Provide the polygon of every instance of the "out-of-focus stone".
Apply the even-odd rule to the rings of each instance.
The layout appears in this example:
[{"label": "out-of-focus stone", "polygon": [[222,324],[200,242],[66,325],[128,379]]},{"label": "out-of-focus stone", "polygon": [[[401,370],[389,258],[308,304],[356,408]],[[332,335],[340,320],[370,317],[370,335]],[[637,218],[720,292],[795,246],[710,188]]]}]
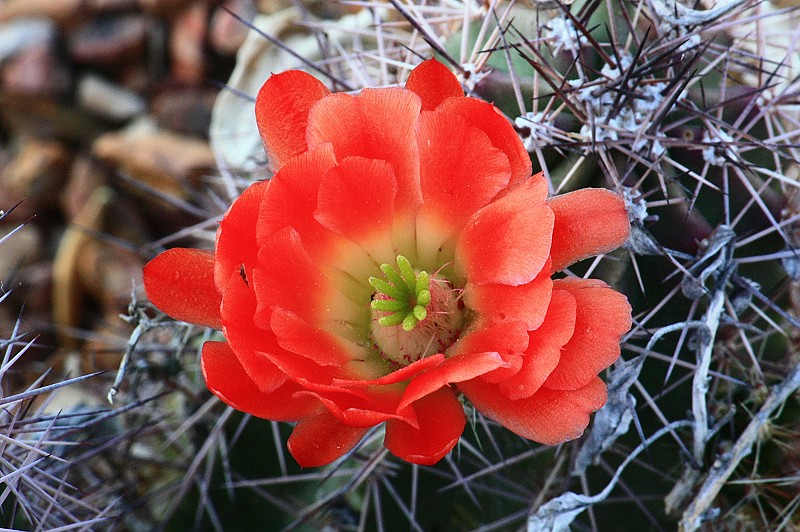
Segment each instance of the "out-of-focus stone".
[{"label": "out-of-focus stone", "polygon": [[3,170],[0,184],[8,196],[10,201],[14,203],[21,200],[36,210],[49,208],[56,205],[61,185],[65,183],[71,160],[71,151],[61,143],[55,140],[38,139],[32,138],[24,142],[18,152]]},{"label": "out-of-focus stone", "polygon": [[57,22],[71,22],[78,18],[104,12],[130,10],[136,6],[138,0],[7,0],[0,4],[0,22],[6,21],[22,17],[45,17]]},{"label": "out-of-focus stone", "polygon": [[50,0],[8,0],[0,4],[0,22],[4,22],[10,20],[21,17],[43,17],[57,21],[66,20],[78,14],[77,9],[85,2],[82,0],[61,0],[57,2]]},{"label": "out-of-focus stone", "polygon": [[153,73],[149,71],[148,66],[143,62],[120,66],[116,71],[116,79],[120,85],[136,93],[143,94],[147,92],[152,86],[154,78]]},{"label": "out-of-focus stone", "polygon": [[103,308],[118,314],[126,309],[130,301],[132,288],[137,285],[141,285],[144,260],[130,250],[98,240],[94,240],[87,244],[78,260],[78,273],[87,295]]},{"label": "out-of-focus stone", "polygon": [[210,22],[209,41],[213,50],[222,55],[232,55],[236,53],[246,39],[249,29],[246,25],[233,16],[228,11],[234,13],[243,19],[250,21],[255,17],[256,13],[253,3],[245,0],[227,0],[220,6],[215,9]]},{"label": "out-of-focus stone", "polygon": [[63,139],[76,144],[89,142],[109,127],[96,118],[70,104],[66,104],[48,99],[29,96],[22,94],[4,94],[0,91],[0,118],[3,124],[4,130],[14,135],[25,136],[53,137]]},{"label": "out-of-focus stone", "polygon": [[114,122],[124,122],[145,111],[147,106],[145,99],[134,92],[113,83],[93,74],[87,74],[80,79],[77,90],[77,98],[80,106],[95,115]]},{"label": "out-of-focus stone", "polygon": [[[141,280],[141,270],[144,261],[133,251],[113,242],[103,239],[101,235],[110,234],[123,240],[130,235],[139,235],[133,242],[142,240],[142,232],[136,217],[112,190],[106,187],[101,187],[94,190],[88,201],[61,238],[53,265],[53,286],[52,297],[53,321],[59,328],[60,345],[69,348],[76,348],[79,341],[68,332],[73,329],[87,326],[86,320],[89,301],[99,307],[105,315],[110,311],[121,312],[127,307],[133,283]],[[116,233],[119,228],[123,233]]]},{"label": "out-of-focus stone", "polygon": [[2,244],[0,255],[0,282],[5,282],[9,280],[13,273],[26,263],[34,262],[40,258],[42,238],[40,230],[32,224],[25,224],[20,227],[16,224],[3,223],[0,227],[0,239],[7,238]]},{"label": "out-of-focus stone", "polygon": [[[37,248],[29,247],[29,254],[24,257],[25,265],[20,271],[18,278],[19,283],[15,288],[16,301],[20,306],[24,305],[25,316],[32,314],[49,317],[51,309],[52,275],[52,263],[48,260],[40,260],[36,262],[32,262],[34,258],[41,256],[41,240],[35,244],[26,244]],[[33,228],[32,224],[25,227]],[[19,245],[18,241],[13,245]]]},{"label": "out-of-focus stone", "polygon": [[140,59],[146,50],[148,26],[148,19],[140,14],[118,15],[109,14],[93,18],[71,32],[68,37],[67,44],[71,58],[78,63],[107,66],[115,66]]},{"label": "out-of-focus stone", "polygon": [[139,6],[145,11],[155,15],[169,17],[177,15],[184,7],[195,1],[196,0],[138,0]]},{"label": "out-of-focus stone", "polygon": [[217,89],[197,88],[192,88],[183,90],[170,90],[162,93],[153,99],[151,111],[163,128],[179,133],[196,137],[207,138],[211,119],[211,114],[217,93]]},{"label": "out-of-focus stone", "polygon": [[209,10],[205,2],[198,2],[191,5],[177,16],[171,28],[169,47],[171,62],[171,77],[177,84],[195,85],[204,81],[206,76],[205,53],[206,34],[208,29]]},{"label": "out-of-focus stone", "polygon": [[97,139],[93,146],[93,152],[100,158],[118,167],[121,172],[134,179],[165,194],[180,198],[186,197],[186,185],[203,173],[210,171],[215,167],[215,160],[208,142],[164,131],[143,131],[137,128],[132,128],[122,132],[106,134]]},{"label": "out-of-focus stone", "polygon": [[87,155],[78,155],[73,162],[69,175],[69,180],[60,199],[61,208],[67,220],[73,220],[84,208],[94,190],[106,185],[109,177],[107,167]]},{"label": "out-of-focus stone", "polygon": [[0,61],[5,60],[21,50],[35,44],[39,44],[47,42],[53,42],[57,34],[57,30],[55,25],[50,19],[42,18],[25,18],[11,21],[0,25]]},{"label": "out-of-focus stone", "polygon": [[72,84],[72,76],[69,66],[58,57],[53,42],[49,41],[29,45],[20,50],[5,62],[0,70],[0,80],[3,92],[57,99],[66,95],[70,92]]}]

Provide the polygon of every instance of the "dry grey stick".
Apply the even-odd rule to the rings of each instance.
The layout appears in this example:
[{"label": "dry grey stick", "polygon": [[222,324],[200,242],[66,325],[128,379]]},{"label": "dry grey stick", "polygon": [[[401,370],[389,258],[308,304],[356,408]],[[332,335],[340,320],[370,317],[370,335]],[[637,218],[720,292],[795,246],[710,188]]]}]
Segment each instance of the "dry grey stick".
[{"label": "dry grey stick", "polygon": [[750,0],[729,0],[721,2],[712,9],[704,10],[698,10],[687,7],[673,0],[666,1],[662,0],[651,0],[651,3],[657,15],[672,25],[683,27],[700,25],[717,19],[746,4]]},{"label": "dry grey stick", "polygon": [[[698,341],[696,366],[692,384],[692,410],[694,426],[693,435],[693,456],[697,464],[702,464],[706,444],[710,436],[710,428],[708,422],[707,398],[710,364],[712,359],[714,343],[724,307],[726,285],[735,268],[732,258],[735,233],[727,226],[721,225],[710,238],[704,255],[697,264],[701,263],[707,258],[718,254],[717,258],[700,273],[697,288],[703,288],[702,282],[710,276],[715,277],[711,300],[702,321],[705,325]],[[693,281],[698,282],[695,278],[687,278],[684,283],[684,293]]]},{"label": "dry grey stick", "polygon": [[601,492],[593,496],[579,494],[568,492],[550,500],[538,508],[535,513],[529,516],[527,524],[527,532],[566,532],[576,517],[585,510],[591,506],[605,501],[616,485],[625,468],[643,451],[655,441],[665,434],[678,428],[688,426],[689,422],[684,420],[672,423],[658,430],[628,454],[619,466],[609,482]]},{"label": "dry grey stick", "polygon": [[682,531],[691,532],[695,530],[700,526],[709,507],[723,486],[740,462],[744,458],[750,453],[753,445],[759,437],[760,432],[764,425],[768,423],[773,411],[780,407],[790,395],[800,388],[800,365],[797,365],[783,382],[775,386],[759,411],[736,442],[729,453],[714,464],[695,498],[686,510],[683,515],[680,527]]},{"label": "dry grey stick", "polygon": [[694,424],[693,435],[693,453],[695,462],[702,465],[705,446],[709,436],[708,414],[706,397],[709,384],[709,372],[715,338],[724,306],[725,295],[724,286],[720,286],[715,292],[704,318],[705,327],[703,331],[708,335],[702,338],[702,345],[697,348],[697,362],[692,384],[692,411]]}]

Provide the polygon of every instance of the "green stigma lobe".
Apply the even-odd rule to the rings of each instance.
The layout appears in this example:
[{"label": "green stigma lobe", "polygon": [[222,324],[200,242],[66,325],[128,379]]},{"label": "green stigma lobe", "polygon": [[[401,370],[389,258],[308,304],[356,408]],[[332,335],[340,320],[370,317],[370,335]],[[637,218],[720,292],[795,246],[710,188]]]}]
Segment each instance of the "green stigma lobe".
[{"label": "green stigma lobe", "polygon": [[384,326],[396,326],[401,325],[405,331],[412,331],[419,322],[424,320],[427,316],[427,306],[431,303],[430,280],[428,273],[423,271],[417,274],[408,260],[403,255],[397,255],[397,267],[387,264],[383,264],[379,267],[386,278],[369,277],[369,283],[376,291],[370,306],[374,310],[390,313],[379,318],[378,323]]}]

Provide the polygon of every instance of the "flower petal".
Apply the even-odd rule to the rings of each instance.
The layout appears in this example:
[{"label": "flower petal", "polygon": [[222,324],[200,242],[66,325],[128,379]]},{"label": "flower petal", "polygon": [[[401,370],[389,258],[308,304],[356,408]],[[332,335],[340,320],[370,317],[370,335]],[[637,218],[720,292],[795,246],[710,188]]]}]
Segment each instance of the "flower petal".
[{"label": "flower petal", "polygon": [[415,93],[422,99],[422,110],[433,110],[444,100],[451,97],[464,97],[464,93],[460,83],[445,65],[434,59],[429,59],[416,66],[407,79],[405,87]]},{"label": "flower petal", "polygon": [[620,355],[620,337],[631,328],[631,308],[625,296],[615,291],[599,280],[572,278],[554,280],[554,289],[565,290],[573,295],[577,303],[575,329],[573,336],[562,350],[560,362],[543,385],[551,389],[572,390],[582,387],[600,372],[611,365]]},{"label": "flower petal", "polygon": [[287,383],[268,394],[262,393],[245,372],[234,353],[226,343],[209,341],[203,344],[201,369],[209,389],[223,401],[236,409],[253,415],[257,417],[279,421],[294,421],[310,414],[319,408],[319,403],[310,398],[295,398],[294,395],[300,388],[292,382]]},{"label": "flower petal", "polygon": [[522,359],[522,366],[518,372],[499,383],[501,392],[511,399],[520,399],[532,396],[542,385],[558,364],[561,357],[562,348],[570,339],[574,333],[576,317],[576,301],[570,292],[563,290],[554,290],[544,321],[538,329],[529,332],[529,344]]},{"label": "flower petal", "polygon": [[259,246],[268,238],[285,227],[291,226],[298,232],[305,247],[312,256],[316,256],[318,251],[327,247],[332,236],[328,230],[319,225],[313,215],[317,207],[317,197],[322,176],[336,164],[332,146],[326,144],[294,158],[286,164],[281,169],[269,182],[269,190],[257,213],[257,223],[253,223],[257,241]]},{"label": "flower petal", "polygon": [[221,311],[225,337],[248,376],[256,385],[262,394],[270,394],[286,382],[288,376],[272,363],[263,353],[264,351],[283,352],[271,331],[256,327],[253,321],[256,305],[255,296],[252,289],[243,281],[229,283],[222,301]]},{"label": "flower petal", "polygon": [[218,329],[221,329],[220,312],[221,296],[214,283],[214,256],[210,251],[182,248],[173,248],[162,253],[149,262],[144,268],[144,287],[149,299],[156,307],[175,319]]},{"label": "flower petal", "polygon": [[468,329],[462,335],[447,352],[448,356],[473,353],[494,352],[501,354],[512,353],[522,353],[527,349],[529,340],[527,329],[522,321],[514,320],[508,320],[500,322],[495,322],[488,320],[479,320]]},{"label": "flower petal", "polygon": [[339,269],[358,279],[368,277],[379,271],[368,255],[355,244],[325,228],[315,219],[314,214],[317,208],[321,180],[327,171],[335,167],[336,163],[332,145],[327,143],[289,160],[270,182],[269,191],[261,205],[255,225],[258,248],[275,233],[289,226],[295,229],[299,235],[304,247],[313,261],[330,267],[324,273],[331,273],[331,269]]},{"label": "flower petal", "polygon": [[439,353],[419,359],[406,366],[402,366],[379,378],[371,380],[364,380],[334,379],[334,384],[345,387],[352,386],[375,385],[386,385],[395,384],[412,379],[416,375],[440,364],[445,360],[444,354]]},{"label": "flower petal", "polygon": [[253,274],[252,284],[254,288],[258,304],[255,316],[255,324],[263,328],[269,328],[271,308],[280,307],[293,312],[310,324],[316,326],[328,320],[335,321],[349,321],[355,323],[365,323],[367,318],[363,315],[369,310],[360,307],[346,298],[332,286],[330,282],[316,267],[306,251],[296,230],[289,226],[266,239],[259,250],[258,264]]},{"label": "flower petal", "polygon": [[255,183],[247,188],[228,210],[221,222],[217,232],[216,255],[216,261],[214,267],[214,280],[219,290],[224,291],[228,282],[241,274],[249,280],[256,262],[257,253],[256,232],[260,206],[270,186],[269,182],[264,181]]},{"label": "flower petal", "polygon": [[350,390],[339,391],[331,390],[307,391],[299,392],[298,396],[313,397],[324,405],[332,415],[348,426],[359,427],[371,427],[391,419],[398,419],[413,425],[417,423],[415,412],[409,408],[407,412],[397,413],[397,405],[400,398],[401,388],[396,387],[371,387],[367,392],[366,396],[359,395]]},{"label": "flower petal", "polygon": [[420,163],[420,181],[424,202],[417,216],[417,236],[419,253],[423,263],[434,261],[440,247],[453,233],[462,228],[467,219],[491,201],[508,184],[511,173],[508,159],[502,151],[493,147],[488,137],[459,116],[437,111],[421,113],[417,129]]},{"label": "flower petal", "polygon": [[409,462],[424,465],[433,465],[446,455],[455,446],[464,430],[466,419],[462,407],[453,390],[448,387],[444,387],[419,399],[412,405],[416,413],[418,428],[400,420],[389,420],[386,425],[384,444],[394,455]]},{"label": "flower petal", "polygon": [[397,88],[382,89],[366,89],[356,96],[340,93],[335,94],[318,102],[310,112],[307,136],[309,149],[328,142],[333,145],[337,160],[355,156],[386,161],[392,165],[398,185],[395,206],[398,211],[410,211],[420,202],[419,179],[419,160],[416,143],[412,141],[421,104],[419,98],[412,92]]},{"label": "flower petal", "polygon": [[347,364],[352,358],[362,353],[348,353],[343,346],[338,343],[336,338],[326,331],[310,325],[295,314],[277,306],[272,312],[270,322],[271,328],[277,339],[278,343],[282,348],[310,359],[322,366],[330,366],[341,367]]},{"label": "flower petal", "polygon": [[466,306],[474,310],[487,319],[498,320],[510,319],[522,321],[528,330],[533,330],[539,327],[545,318],[552,292],[552,281],[549,274],[549,270],[546,266],[536,278],[528,283],[516,286],[497,284],[474,285],[470,283],[465,286],[463,299]]},{"label": "flower petal", "polygon": [[279,169],[288,159],[307,150],[306,137],[309,110],[318,101],[331,93],[323,83],[307,73],[296,70],[292,70],[270,76],[260,89],[256,101],[255,111],[257,124],[270,160],[270,166],[275,170]]},{"label": "flower petal", "polygon": [[530,397],[518,400],[511,400],[498,390],[498,386],[476,379],[461,383],[458,387],[481,413],[519,435],[528,439],[547,445],[556,445],[580,437],[590,421],[590,414],[600,408],[605,403],[607,395],[605,382],[595,377],[581,388],[569,391],[559,391],[542,388]]},{"label": "flower petal", "polygon": [[411,404],[451,383],[469,380],[501,367],[506,363],[496,352],[485,352],[483,353],[471,353],[449,357],[440,365],[416,376],[406,388],[397,410],[402,411]]},{"label": "flower petal", "polygon": [[493,146],[503,151],[509,160],[511,172],[509,188],[531,177],[532,171],[532,165],[530,157],[517,133],[510,122],[497,107],[489,103],[473,98],[453,98],[443,101],[436,111],[462,117],[471,126],[479,129],[488,136]]},{"label": "flower petal", "polygon": [[529,283],[541,272],[547,261],[550,249],[554,217],[553,212],[544,200],[544,191],[540,182],[531,180],[510,192],[505,196],[480,210],[471,218],[463,230],[456,246],[455,263],[456,271],[465,277],[468,282],[479,285],[488,283],[518,285]]},{"label": "flower petal", "polygon": [[355,157],[349,157],[340,161],[340,165],[331,169],[325,174],[320,184],[317,210],[314,214],[315,219],[323,226],[360,245],[379,263],[391,262],[396,256],[392,244],[393,206],[397,190],[397,183],[391,166],[385,161]]},{"label": "flower petal", "polygon": [[582,259],[611,251],[621,246],[628,239],[630,224],[623,200],[617,195],[605,189],[583,189],[553,197],[549,202],[555,216],[551,254],[553,260],[552,271],[558,271]]},{"label": "flower petal", "polygon": [[323,409],[318,414],[301,419],[295,426],[287,444],[290,452],[301,467],[315,467],[329,464],[351,450],[358,444],[369,429],[365,428],[351,427],[343,424],[329,412]]}]

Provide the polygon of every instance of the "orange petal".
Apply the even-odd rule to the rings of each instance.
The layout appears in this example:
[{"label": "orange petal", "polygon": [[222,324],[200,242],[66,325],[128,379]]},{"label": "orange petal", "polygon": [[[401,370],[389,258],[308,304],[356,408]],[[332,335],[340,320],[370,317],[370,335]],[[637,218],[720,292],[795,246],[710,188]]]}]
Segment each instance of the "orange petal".
[{"label": "orange petal", "polygon": [[483,208],[471,218],[463,230],[456,246],[455,261],[456,272],[465,277],[467,282],[479,285],[488,283],[518,285],[529,283],[541,272],[547,261],[550,250],[554,214],[543,198],[545,191],[539,181],[529,181],[510,192],[505,196]]},{"label": "orange petal", "polygon": [[316,467],[326,465],[341,457],[355,447],[367,432],[369,428],[361,428],[346,426],[326,410],[322,409],[318,414],[301,419],[295,426],[287,444],[290,452],[301,467]]},{"label": "orange petal", "polygon": [[236,409],[258,417],[278,421],[294,421],[310,414],[319,408],[319,404],[310,398],[295,398],[294,395],[300,388],[292,382],[287,383],[268,394],[262,393],[245,372],[234,353],[225,342],[209,342],[203,344],[201,369],[209,389],[223,401]]},{"label": "orange petal", "polygon": [[310,325],[295,314],[280,307],[275,307],[271,315],[270,324],[279,344],[282,348],[307,358],[322,366],[330,366],[341,367],[348,363],[354,354],[348,353],[336,340],[330,333]]},{"label": "orange petal", "polygon": [[500,322],[494,322],[490,320],[478,320],[467,330],[463,332],[461,336],[447,352],[447,356],[489,352],[494,352],[501,355],[524,352],[528,346],[529,339],[527,329],[522,321],[514,320],[507,320]]},{"label": "orange petal", "polygon": [[319,100],[330,94],[324,84],[312,76],[302,71],[291,70],[269,77],[258,93],[255,107],[256,121],[273,170],[278,170],[288,159],[307,150],[306,137],[309,110]]},{"label": "orange petal", "polygon": [[401,414],[397,412],[397,406],[400,396],[400,389],[396,387],[385,389],[376,388],[367,391],[367,396],[355,393],[351,390],[312,390],[300,392],[297,396],[313,397],[324,405],[327,410],[341,422],[351,427],[371,427],[391,419],[398,419],[413,424],[417,422],[415,413],[410,410]]},{"label": "orange petal", "polygon": [[283,350],[278,344],[273,333],[255,326],[253,319],[256,308],[255,296],[252,289],[241,278],[238,282],[231,282],[223,298],[221,308],[222,320],[224,324],[224,333],[230,347],[234,352],[245,372],[263,394],[269,394],[285,383],[288,376],[272,363],[263,353],[268,352],[282,352]]},{"label": "orange petal", "polygon": [[306,251],[296,230],[287,227],[268,238],[262,243],[251,283],[254,288],[258,304],[254,319],[256,324],[265,329],[269,328],[271,309],[278,306],[297,314],[300,318],[312,325],[316,326],[325,321],[340,321],[359,322],[363,319],[364,309],[347,299],[331,285],[330,281],[318,270]]},{"label": "orange petal", "polygon": [[509,184],[510,188],[532,176],[532,165],[530,157],[518,135],[509,121],[498,108],[491,104],[474,98],[453,98],[445,101],[437,108],[437,112],[460,116],[471,126],[477,128],[488,136],[493,146],[503,152],[507,156],[511,171]]},{"label": "orange petal", "polygon": [[552,291],[552,281],[549,275],[549,270],[546,266],[535,279],[528,283],[516,286],[497,284],[487,284],[481,285],[469,284],[465,286],[463,299],[467,307],[471,308],[487,319],[498,320],[510,319],[522,321],[528,330],[536,329],[541,325],[547,311]]},{"label": "orange petal", "polygon": [[566,290],[573,295],[577,303],[575,329],[572,337],[562,350],[560,362],[543,385],[551,389],[566,390],[573,390],[583,386],[615,361],[620,353],[620,337],[631,328],[631,308],[625,296],[615,291],[599,280],[572,278],[567,278],[554,281],[554,289]]},{"label": "orange petal", "polygon": [[440,353],[419,359],[406,366],[401,367],[382,377],[372,380],[362,380],[334,379],[334,383],[343,387],[352,386],[375,385],[386,385],[395,384],[409,380],[418,374],[424,371],[439,365],[445,360],[445,356]]},{"label": "orange petal", "polygon": [[504,365],[504,360],[495,352],[486,352],[482,353],[471,353],[449,357],[440,365],[416,376],[406,388],[398,408],[402,412],[409,404],[413,403],[443,387],[451,383],[469,380],[496,369]]},{"label": "orange petal", "polygon": [[260,207],[269,188],[269,182],[257,182],[247,188],[228,210],[221,222],[217,233],[216,260],[214,271],[214,280],[220,291],[224,291],[228,282],[243,273],[246,278],[250,278],[252,270],[255,265],[257,253],[256,231]]},{"label": "orange petal", "polygon": [[444,100],[451,97],[463,97],[464,93],[460,83],[447,67],[435,59],[429,59],[417,65],[411,73],[406,83],[406,89],[413,91],[422,99],[422,110],[433,110]]},{"label": "orange petal", "polygon": [[[257,223],[253,224],[256,237],[259,246],[268,238],[278,231],[288,226],[293,227],[300,236],[304,246],[312,256],[316,256],[319,251],[328,247],[332,235],[316,221],[313,214],[317,207],[317,200],[320,183],[325,173],[335,166],[336,162],[332,147],[328,144],[312,150],[294,158],[286,164],[280,170],[269,182],[269,190],[257,213]],[[240,229],[245,229],[249,226],[239,224]]]},{"label": "orange petal", "polygon": [[611,251],[621,246],[628,238],[630,225],[623,200],[617,195],[605,189],[583,189],[553,197],[549,203],[555,215],[551,256],[553,260],[552,271],[558,271],[582,259]]},{"label": "orange petal", "polygon": [[322,179],[319,189],[318,207],[314,214],[315,219],[323,226],[360,245],[379,263],[390,262],[395,256],[391,241],[394,199],[397,193],[397,183],[391,166],[385,161],[355,157],[349,157],[341,160],[340,165],[329,170]]},{"label": "orange petal", "polygon": [[513,401],[501,393],[497,386],[487,383],[480,379],[460,383],[458,387],[481,413],[519,435],[528,439],[547,445],[556,445],[580,437],[589,423],[591,413],[602,407],[606,400],[606,384],[596,376],[582,388],[569,391],[558,391],[542,388],[531,397]]},{"label": "orange petal", "polygon": [[522,365],[518,372],[499,383],[501,391],[510,399],[520,399],[532,396],[542,385],[558,364],[561,357],[562,348],[570,339],[574,333],[576,313],[576,301],[569,291],[561,290],[554,290],[543,322],[539,328],[528,333],[529,337],[529,343],[522,360]]},{"label": "orange petal", "polygon": [[384,444],[394,455],[409,462],[424,465],[433,465],[446,455],[455,446],[464,430],[466,419],[461,405],[452,389],[445,387],[425,396],[412,404],[416,413],[418,428],[400,420],[389,420],[386,425]]},{"label": "orange petal", "polygon": [[487,135],[468,124],[465,119],[438,111],[424,112],[420,115],[417,133],[420,161],[420,181],[424,202],[417,218],[417,238],[419,242],[420,256],[432,261],[441,244],[457,230],[461,229],[468,218],[490,202],[508,184],[511,173],[508,160],[503,152],[493,147]]},{"label": "orange petal", "polygon": [[[528,346],[528,332],[523,322],[516,320],[508,320],[500,322],[493,322],[489,320],[478,320],[470,329],[464,332],[461,337],[448,351],[448,355],[453,356],[457,354],[469,356],[492,354],[498,355],[502,364],[481,373],[482,378],[491,382],[498,382],[519,371],[522,364],[522,354]],[[458,382],[454,380],[449,382]]]},{"label": "orange petal", "polygon": [[145,265],[143,273],[145,290],[149,299],[156,307],[175,319],[219,329],[221,328],[220,313],[221,296],[214,283],[214,256],[210,251],[182,248],[175,248],[163,252]]},{"label": "orange petal", "polygon": [[330,141],[333,147],[338,161],[354,156],[387,161],[393,168],[399,189],[395,199],[395,208],[403,212],[412,210],[420,202],[419,179],[419,160],[416,144],[413,140],[421,103],[418,97],[412,92],[397,88],[382,89],[366,89],[356,96],[338,93],[319,102],[310,112],[307,136],[309,149]]}]

